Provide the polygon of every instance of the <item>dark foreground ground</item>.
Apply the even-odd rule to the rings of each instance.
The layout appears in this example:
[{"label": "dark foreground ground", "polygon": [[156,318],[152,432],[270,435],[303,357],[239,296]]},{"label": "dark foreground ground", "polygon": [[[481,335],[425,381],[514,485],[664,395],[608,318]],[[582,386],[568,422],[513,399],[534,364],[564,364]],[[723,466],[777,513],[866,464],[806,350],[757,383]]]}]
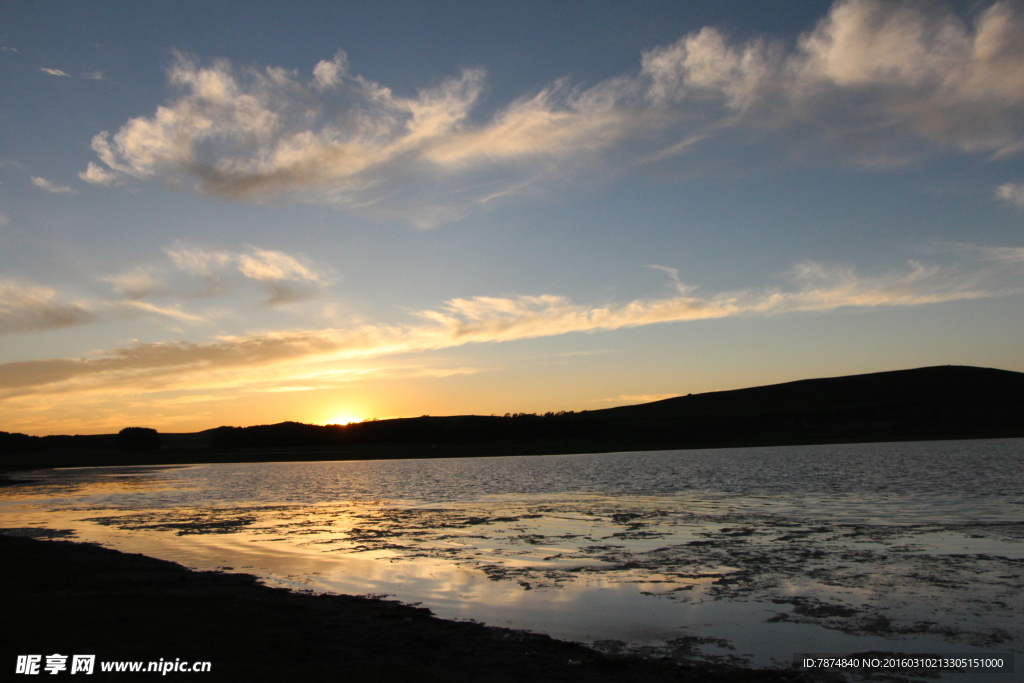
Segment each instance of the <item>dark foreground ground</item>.
[{"label": "dark foreground ground", "polygon": [[164,679],[160,673],[101,673],[101,661],[211,661],[210,673],[168,673],[166,678],[202,681],[309,681],[388,682],[621,681],[655,683],[663,681],[750,682],[768,683],[812,680],[794,671],[765,671],[604,655],[583,646],[523,632],[434,618],[428,610],[374,598],[301,594],[263,586],[252,576],[191,571],[173,563],[85,544],[0,536],[0,577],[2,613],[9,635],[1,641],[0,680],[33,680],[15,673],[17,654],[53,655],[96,654],[96,671],[90,678],[64,671],[52,677],[41,670],[41,678],[141,680]]}]

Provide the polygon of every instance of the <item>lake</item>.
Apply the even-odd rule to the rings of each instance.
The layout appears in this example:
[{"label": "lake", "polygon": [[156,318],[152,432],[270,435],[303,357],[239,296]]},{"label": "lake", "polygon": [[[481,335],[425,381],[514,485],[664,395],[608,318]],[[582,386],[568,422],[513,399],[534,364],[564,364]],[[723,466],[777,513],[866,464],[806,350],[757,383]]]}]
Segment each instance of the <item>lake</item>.
[{"label": "lake", "polygon": [[[19,485],[0,488],[0,525],[11,533],[87,541],[201,568],[257,574],[267,583],[302,590],[381,595],[430,607],[437,615],[541,632],[604,649],[785,667],[797,652],[1020,653],[1024,629],[1024,439],[1004,439],[512,457],[341,462],[303,462],[69,469],[21,473]],[[1014,674],[971,674],[964,681],[1006,680]]]}]

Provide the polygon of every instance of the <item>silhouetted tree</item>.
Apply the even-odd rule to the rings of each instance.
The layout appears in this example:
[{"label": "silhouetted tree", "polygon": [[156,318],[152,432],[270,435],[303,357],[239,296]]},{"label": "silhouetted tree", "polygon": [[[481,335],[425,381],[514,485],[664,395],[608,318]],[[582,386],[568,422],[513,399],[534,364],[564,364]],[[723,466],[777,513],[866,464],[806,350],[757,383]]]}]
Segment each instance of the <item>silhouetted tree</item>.
[{"label": "silhouetted tree", "polygon": [[154,452],[159,450],[161,446],[160,439],[158,433],[155,429],[139,427],[128,427],[121,430],[118,435],[118,446],[120,450],[132,452]]}]

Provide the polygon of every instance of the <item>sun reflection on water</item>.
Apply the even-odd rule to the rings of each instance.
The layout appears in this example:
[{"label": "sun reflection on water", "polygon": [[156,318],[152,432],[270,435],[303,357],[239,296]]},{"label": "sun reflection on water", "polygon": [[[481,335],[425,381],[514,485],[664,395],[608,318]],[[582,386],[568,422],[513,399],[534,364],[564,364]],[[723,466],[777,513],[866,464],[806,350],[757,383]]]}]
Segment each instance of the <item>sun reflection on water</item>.
[{"label": "sun reflection on water", "polygon": [[[409,496],[414,487],[454,486],[457,492],[482,474],[500,480],[501,469],[544,467],[606,476],[597,463],[567,458],[559,462],[524,459],[493,459],[489,472],[485,462],[276,463],[159,468],[113,468],[28,474],[35,484],[0,489],[0,526],[30,534],[61,528],[83,540],[179,562],[190,567],[252,573],[273,585],[352,594],[385,594],[429,607],[441,616],[537,630],[563,638],[643,647],[697,634],[713,639],[700,647],[709,655],[729,645],[731,655],[762,665],[786,656],[796,633],[810,651],[907,650],[942,652],[997,648],[1021,642],[1023,526],[1013,515],[1019,506],[1003,492],[989,499],[920,492],[902,498],[859,491],[786,495],[777,490],[727,493],[694,489],[655,493],[561,492],[503,493],[478,486],[476,498],[434,500]],[[543,483],[544,472],[532,471],[526,477]],[[462,478],[448,481],[461,466]]]}]

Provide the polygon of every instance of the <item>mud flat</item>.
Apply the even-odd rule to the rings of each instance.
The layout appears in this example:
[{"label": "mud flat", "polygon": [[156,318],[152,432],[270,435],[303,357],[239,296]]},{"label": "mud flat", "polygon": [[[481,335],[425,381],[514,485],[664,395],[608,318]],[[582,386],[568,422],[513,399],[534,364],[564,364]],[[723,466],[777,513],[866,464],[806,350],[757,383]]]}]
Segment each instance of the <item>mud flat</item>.
[{"label": "mud flat", "polygon": [[[280,657],[278,672],[310,662],[332,662],[375,680],[452,680],[450,667],[467,658],[485,666],[462,679],[515,680],[517,670],[540,680],[625,680],[670,680],[684,672],[703,676],[793,674],[793,658],[811,653],[1019,656],[1024,633],[1019,616],[1024,610],[1024,441],[1009,440],[787,448],[414,461],[263,463],[38,471],[12,477],[19,483],[0,489],[0,533],[77,541],[172,562],[199,572],[239,572],[247,582],[313,594],[376,596],[432,610],[398,614],[389,624],[444,623],[451,629],[421,648],[423,628],[391,638],[370,615],[360,624],[305,616],[267,616],[254,609],[237,618],[195,613],[201,636],[186,617],[177,621],[182,636],[138,637],[143,627],[127,629],[141,659],[188,657],[229,665]],[[78,565],[66,562],[19,612],[47,623],[95,623],[60,607],[60,592]],[[1005,682],[1009,672],[879,671],[863,680]],[[272,634],[245,650],[213,650],[208,644],[253,640],[253,625],[285,630],[275,642]],[[156,594],[179,596],[174,608],[200,609],[188,593],[163,587]],[[32,572],[8,583],[15,594],[39,580]],[[535,669],[547,647],[562,647],[546,670]],[[234,618],[239,630],[208,633],[223,618]],[[513,648],[480,655],[488,640]],[[195,641],[206,645],[201,659],[185,648]],[[127,660],[115,638],[108,658]],[[117,623],[109,619],[88,630],[101,634]],[[48,654],[56,648],[40,643],[27,653]],[[181,645],[182,651],[155,650],[164,642]],[[257,680],[244,672],[224,679]]]},{"label": "mud flat", "polygon": [[[1017,648],[1022,638],[1019,620],[1024,584],[1024,524],[1012,522],[889,524],[794,520],[792,515],[741,509],[729,501],[686,501],[666,510],[664,500],[567,498],[561,501],[500,503],[401,508],[375,505],[265,506],[102,511],[85,507],[51,519],[79,540],[96,540],[122,548],[147,538],[146,552],[194,566],[252,571],[275,585],[337,593],[388,593],[407,602],[422,601],[445,617],[473,617],[488,623],[538,630],[611,653],[654,652],[652,640],[669,641],[661,654],[672,657],[684,645],[691,659],[746,667],[785,666],[795,637],[814,651],[852,651],[881,648],[914,651],[987,651]],[[271,551],[284,554],[275,567]]]},{"label": "mud flat", "polygon": [[10,674],[18,654],[95,654],[98,661],[211,661],[210,673],[169,673],[168,677],[218,681],[341,680],[354,681],[670,681],[773,682],[819,680],[794,671],[763,670],[606,654],[575,644],[521,631],[439,619],[425,609],[371,597],[303,594],[262,585],[249,575],[190,571],[174,563],[85,544],[0,535],[5,618],[15,626],[3,645],[3,665]]}]

